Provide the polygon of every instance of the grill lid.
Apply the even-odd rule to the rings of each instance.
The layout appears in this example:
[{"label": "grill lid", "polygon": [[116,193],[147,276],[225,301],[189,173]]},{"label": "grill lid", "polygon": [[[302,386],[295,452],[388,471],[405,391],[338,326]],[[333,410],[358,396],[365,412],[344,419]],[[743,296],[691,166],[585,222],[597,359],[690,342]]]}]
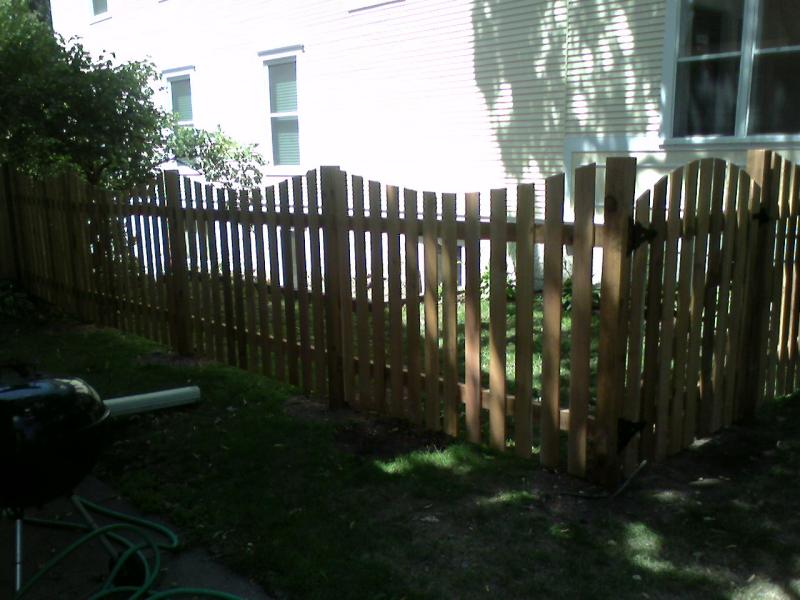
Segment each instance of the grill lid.
[{"label": "grill lid", "polygon": [[43,436],[49,439],[67,434],[71,435],[97,423],[107,416],[108,410],[95,390],[81,379],[45,379],[25,382],[14,385],[0,386],[0,435],[0,439],[10,439],[4,434],[9,434],[16,444],[23,442],[36,442]]},{"label": "grill lid", "polygon": [[79,378],[59,379],[18,380],[12,384],[0,385],[0,508],[19,510],[29,506],[40,505],[59,496],[69,494],[90,470],[96,461],[103,443],[103,426],[109,415],[109,410],[92,387]]}]

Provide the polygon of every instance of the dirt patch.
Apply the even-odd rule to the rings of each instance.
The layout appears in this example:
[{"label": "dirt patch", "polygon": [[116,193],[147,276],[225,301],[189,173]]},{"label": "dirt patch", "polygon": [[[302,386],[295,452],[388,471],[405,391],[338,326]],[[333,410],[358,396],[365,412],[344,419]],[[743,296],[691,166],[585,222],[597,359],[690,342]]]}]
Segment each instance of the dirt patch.
[{"label": "dirt patch", "polygon": [[359,456],[372,458],[387,459],[419,450],[441,450],[454,443],[453,439],[441,433],[419,430],[413,428],[401,421],[387,420],[372,421],[366,420],[358,420],[343,424],[336,431],[336,441],[339,448]]},{"label": "dirt patch", "polygon": [[172,352],[166,352],[156,351],[139,357],[137,363],[144,366],[155,366],[194,367],[207,365],[214,361],[204,358],[180,355]]},{"label": "dirt patch", "polygon": [[440,432],[434,432],[418,429],[401,420],[380,418],[373,414],[355,411],[349,408],[330,410],[324,402],[301,396],[296,396],[287,400],[284,406],[284,412],[293,417],[318,422],[331,423],[336,425],[335,441],[340,450],[359,456],[374,458],[387,459],[418,450],[441,450],[456,441]]}]

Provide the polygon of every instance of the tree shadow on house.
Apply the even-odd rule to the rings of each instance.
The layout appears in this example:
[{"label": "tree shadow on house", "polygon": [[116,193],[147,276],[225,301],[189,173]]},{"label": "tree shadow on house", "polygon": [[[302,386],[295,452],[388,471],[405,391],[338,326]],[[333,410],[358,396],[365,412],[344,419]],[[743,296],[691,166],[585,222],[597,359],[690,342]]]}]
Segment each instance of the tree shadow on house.
[{"label": "tree shadow on house", "polygon": [[616,6],[604,0],[588,0],[578,3],[550,2],[510,2],[506,0],[473,0],[472,9],[474,78],[484,98],[507,178],[519,181],[535,180],[556,174],[564,169],[565,136],[578,137],[586,149],[602,150],[609,139],[644,134],[659,119],[660,65],[653,67],[653,45],[660,41],[654,38],[653,26],[663,22],[663,8],[652,2],[652,7]]}]

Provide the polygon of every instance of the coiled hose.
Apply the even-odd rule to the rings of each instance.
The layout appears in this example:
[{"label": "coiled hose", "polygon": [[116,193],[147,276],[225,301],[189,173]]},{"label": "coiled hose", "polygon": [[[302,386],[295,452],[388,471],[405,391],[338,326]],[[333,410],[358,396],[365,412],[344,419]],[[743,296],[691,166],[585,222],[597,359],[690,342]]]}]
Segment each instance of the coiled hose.
[{"label": "coiled hose", "polygon": [[[98,537],[103,536],[125,548],[119,554],[103,586],[87,599],[127,598],[131,600],[160,600],[194,596],[227,600],[244,600],[239,597],[223,592],[198,588],[176,588],[160,591],[154,589],[161,567],[161,550],[177,550],[180,541],[173,531],[158,523],[124,514],[99,505],[80,497],[73,500],[86,510],[114,519],[116,523],[94,529],[88,524],[27,517],[24,522],[36,525],[86,531],[84,535],[69,545],[50,560],[24,584],[16,595],[14,600],[21,600],[47,574],[78,549]],[[131,569],[143,575],[140,584],[115,583],[122,579],[120,575]],[[155,540],[153,532],[164,538],[166,542]],[[138,559],[138,566],[131,563]]]}]

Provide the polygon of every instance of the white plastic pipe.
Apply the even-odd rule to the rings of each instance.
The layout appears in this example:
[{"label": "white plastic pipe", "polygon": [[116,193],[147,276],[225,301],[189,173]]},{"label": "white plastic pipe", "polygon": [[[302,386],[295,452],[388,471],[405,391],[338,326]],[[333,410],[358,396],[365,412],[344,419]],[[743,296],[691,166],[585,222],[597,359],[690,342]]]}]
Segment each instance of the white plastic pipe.
[{"label": "white plastic pipe", "polygon": [[200,389],[196,386],[191,386],[144,394],[134,395],[104,400],[105,405],[109,408],[111,417],[125,416],[195,403],[200,400]]}]

